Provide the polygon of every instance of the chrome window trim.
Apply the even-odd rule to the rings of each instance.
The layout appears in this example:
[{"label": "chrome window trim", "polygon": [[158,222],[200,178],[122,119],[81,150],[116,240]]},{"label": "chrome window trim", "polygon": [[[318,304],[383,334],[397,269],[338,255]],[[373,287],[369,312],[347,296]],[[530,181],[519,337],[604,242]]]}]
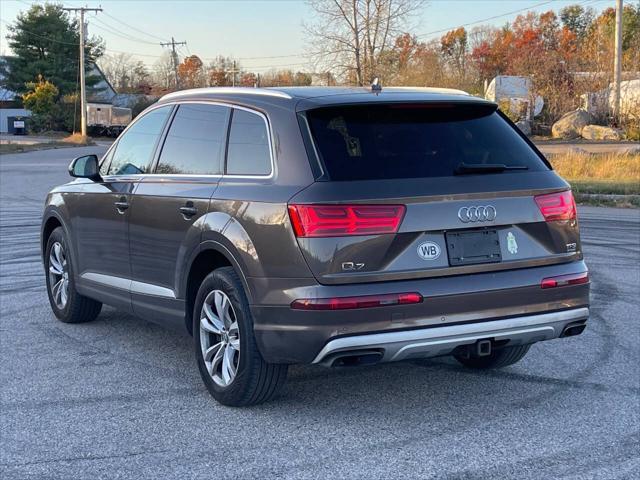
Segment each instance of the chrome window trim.
[{"label": "chrome window trim", "polygon": [[[112,148],[116,146],[119,140],[120,136],[124,135],[127,131],[140,117],[157,108],[170,105],[177,106],[184,104],[211,104],[230,108],[243,110],[260,116],[263,120],[267,129],[271,167],[271,172],[267,175],[251,175],[225,174],[224,171],[220,174],[171,174],[167,175],[161,174],[151,173],[127,175],[126,177],[136,179],[142,179],[148,177],[174,177],[178,178],[185,177],[199,178],[238,179],[260,179],[267,180],[275,177],[276,167],[273,146],[273,134],[268,116],[264,113],[256,109],[216,100],[180,100],[152,105],[139,114],[134,121],[129,124],[107,151],[102,158],[106,158]],[[115,175],[108,175],[102,178],[117,180],[121,176]],[[226,152],[225,154],[223,169],[226,168]],[[227,149],[228,147],[228,137],[227,139]]]},{"label": "chrome window trim", "polygon": [[[101,169],[103,160],[108,156],[111,151],[116,148],[120,139],[139,119],[156,109],[166,106],[176,107],[172,103],[160,104],[156,103],[148,107],[139,114],[118,136],[104,154],[99,163],[99,169]],[[159,139],[163,137],[167,125],[167,121],[170,120],[173,114],[173,108],[172,108],[163,126]],[[158,143],[154,146],[152,162],[151,162],[150,166],[156,166],[154,164]],[[102,178],[120,177],[120,175],[106,175]],[[132,177],[138,175],[144,175],[142,174],[135,174],[133,175],[121,175],[123,176]]]},{"label": "chrome window trim", "polygon": [[319,178],[327,175],[325,168],[324,163],[317,148],[315,139],[312,133],[311,129],[306,113],[304,113],[301,117],[304,123],[306,131],[314,153],[316,161],[319,167],[321,174]]}]

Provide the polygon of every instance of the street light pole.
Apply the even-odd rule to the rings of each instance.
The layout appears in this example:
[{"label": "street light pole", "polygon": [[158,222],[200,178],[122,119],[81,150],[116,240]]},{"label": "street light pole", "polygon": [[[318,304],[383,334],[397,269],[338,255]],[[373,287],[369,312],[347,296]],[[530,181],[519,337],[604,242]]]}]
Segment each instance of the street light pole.
[{"label": "street light pole", "polygon": [[81,120],[81,135],[86,138],[87,134],[87,118],[85,72],[85,32],[84,13],[88,11],[101,12],[103,8],[94,8],[79,7],[75,8],[62,8],[66,11],[70,11],[79,12],[80,14],[79,37],[80,35],[79,48],[80,46],[79,55],[80,80]]}]

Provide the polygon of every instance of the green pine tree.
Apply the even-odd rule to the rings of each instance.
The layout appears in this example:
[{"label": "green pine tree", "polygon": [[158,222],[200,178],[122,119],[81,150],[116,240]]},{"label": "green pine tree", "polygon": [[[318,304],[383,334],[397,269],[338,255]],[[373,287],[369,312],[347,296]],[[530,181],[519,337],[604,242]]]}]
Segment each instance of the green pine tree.
[{"label": "green pine tree", "polygon": [[[72,18],[62,9],[62,5],[50,4],[33,4],[28,11],[19,14],[14,24],[8,27],[7,41],[14,55],[5,58],[6,64],[2,66],[4,78],[4,87],[21,95],[28,91],[27,84],[41,77],[56,86],[60,95],[72,94],[77,89],[79,54],[79,42],[78,21]],[[102,40],[98,37],[87,38],[85,53],[86,71],[90,73],[90,65],[103,54],[104,48]],[[98,82],[100,78],[87,74],[86,83],[89,88]]]}]

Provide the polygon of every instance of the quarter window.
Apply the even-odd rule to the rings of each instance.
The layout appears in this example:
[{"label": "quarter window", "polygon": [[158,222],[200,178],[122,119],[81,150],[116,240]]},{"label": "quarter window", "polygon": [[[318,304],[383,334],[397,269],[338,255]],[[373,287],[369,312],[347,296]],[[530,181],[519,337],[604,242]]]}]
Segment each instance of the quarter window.
[{"label": "quarter window", "polygon": [[112,147],[114,148],[111,148],[107,155],[103,158],[100,164],[100,174],[101,176],[105,176],[108,174],[109,166],[116,148],[116,146]]},{"label": "quarter window", "polygon": [[166,106],[152,110],[137,120],[118,140],[108,171],[108,175],[127,175],[148,173],[155,147],[172,107]]},{"label": "quarter window", "polygon": [[160,174],[220,174],[222,170],[222,160],[224,153],[224,142],[226,135],[228,116],[231,109],[223,106],[203,104],[184,104],[179,106],[169,129],[155,173]]},{"label": "quarter window", "polygon": [[263,118],[259,115],[244,110],[234,109],[233,112],[229,137],[227,160],[227,174],[248,175],[269,175],[271,171],[271,160],[267,126]]}]

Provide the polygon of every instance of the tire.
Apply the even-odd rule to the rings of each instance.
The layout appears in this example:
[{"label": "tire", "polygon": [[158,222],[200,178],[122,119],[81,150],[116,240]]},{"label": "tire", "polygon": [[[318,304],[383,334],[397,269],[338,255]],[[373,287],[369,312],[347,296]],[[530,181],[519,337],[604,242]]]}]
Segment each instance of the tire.
[{"label": "tire", "polygon": [[70,245],[61,226],[57,227],[48,238],[45,251],[44,262],[47,292],[51,307],[58,320],[65,323],[84,323],[94,320],[99,314],[102,307],[101,303],[79,294],[75,288],[74,268],[70,251]]},{"label": "tire", "polygon": [[196,359],[202,379],[210,394],[221,404],[236,407],[255,405],[269,400],[275,396],[285,383],[288,365],[270,364],[264,361],[256,345],[253,328],[253,322],[246,295],[239,277],[232,267],[224,267],[215,270],[204,279],[198,291],[194,305],[193,316],[194,321],[193,328]]},{"label": "tire", "polygon": [[530,349],[531,345],[529,343],[528,345],[512,346],[503,347],[492,351],[490,355],[481,357],[471,357],[455,356],[457,361],[466,367],[474,369],[493,369],[502,368],[516,363],[522,359]]}]

